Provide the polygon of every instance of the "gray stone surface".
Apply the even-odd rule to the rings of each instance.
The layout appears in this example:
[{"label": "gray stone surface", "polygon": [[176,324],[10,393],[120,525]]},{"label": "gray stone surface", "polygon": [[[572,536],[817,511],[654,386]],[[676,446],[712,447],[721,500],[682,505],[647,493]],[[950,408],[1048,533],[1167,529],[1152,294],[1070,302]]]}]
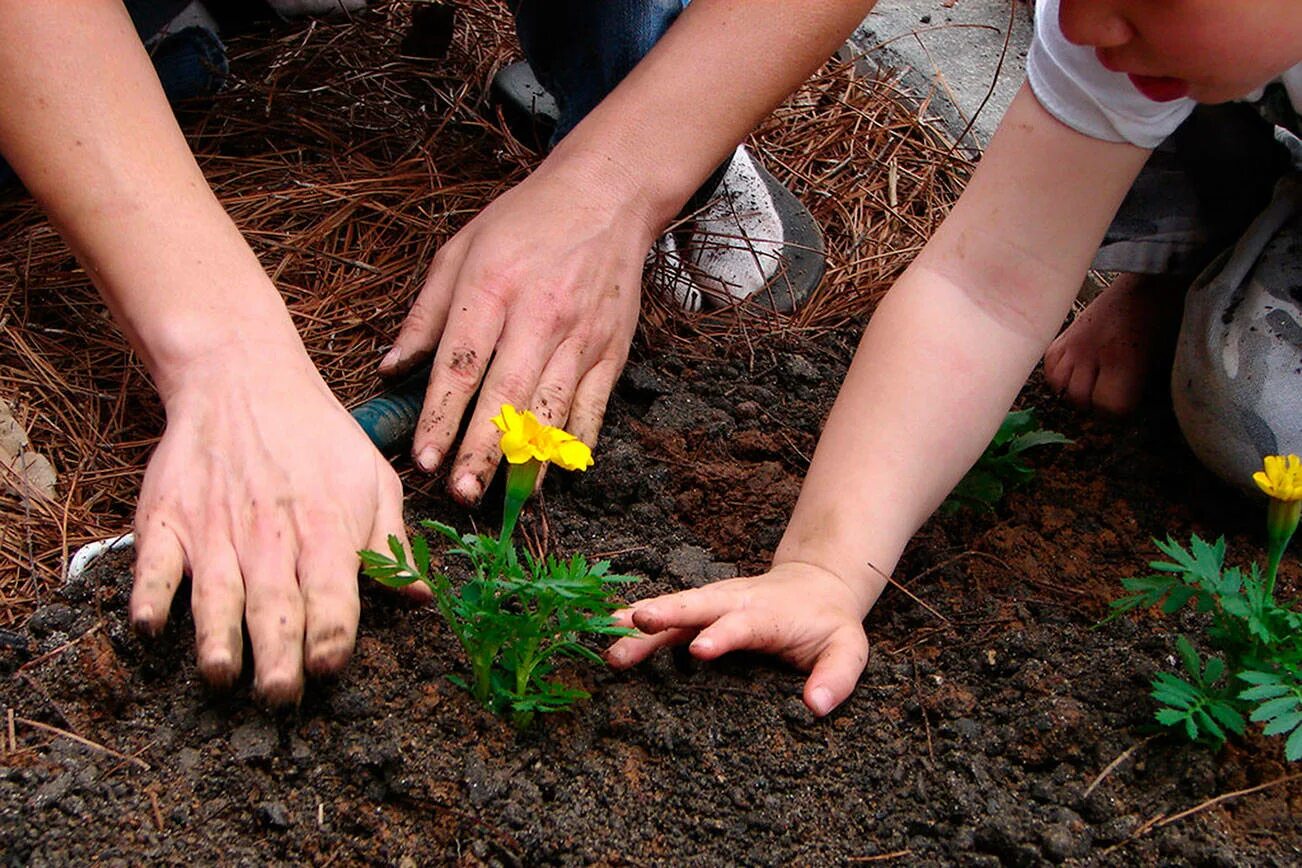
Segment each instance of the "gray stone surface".
[{"label": "gray stone surface", "polygon": [[[906,86],[922,98],[930,97],[930,109],[957,136],[972,122],[971,132],[963,143],[984,148],[1024,78],[1025,60],[1032,33],[1031,5],[1025,0],[881,0],[850,40],[850,45],[881,67],[902,71]],[[1008,37],[1011,6],[1012,34]]]}]

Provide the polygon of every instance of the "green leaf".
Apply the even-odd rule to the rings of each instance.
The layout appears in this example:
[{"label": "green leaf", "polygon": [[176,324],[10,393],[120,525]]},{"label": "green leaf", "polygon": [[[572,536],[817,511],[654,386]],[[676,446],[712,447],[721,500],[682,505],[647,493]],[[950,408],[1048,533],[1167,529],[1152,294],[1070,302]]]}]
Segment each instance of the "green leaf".
[{"label": "green leaf", "polygon": [[1217,701],[1209,704],[1208,709],[1214,717],[1228,729],[1238,735],[1244,735],[1246,723],[1242,715],[1226,702]]},{"label": "green leaf", "polygon": [[1196,682],[1201,680],[1201,668],[1198,654],[1189,641],[1185,636],[1181,635],[1176,638],[1176,648],[1185,669],[1193,678]]},{"label": "green leaf", "polygon": [[1290,711],[1302,705],[1302,699],[1294,695],[1269,700],[1256,707],[1250,714],[1250,719],[1254,722],[1262,722],[1273,718],[1279,715]]},{"label": "green leaf", "polygon": [[1186,713],[1172,708],[1158,708],[1154,716],[1158,722],[1166,726],[1176,726],[1182,724],[1186,718]]},{"label": "green leaf", "polygon": [[1295,729],[1286,742],[1285,749],[1285,755],[1287,760],[1291,762],[1297,761],[1302,758],[1302,727]]},{"label": "green leaf", "polygon": [[1272,720],[1263,730],[1263,734],[1267,736],[1273,736],[1285,733],[1290,732],[1302,722],[1302,711],[1294,711],[1288,713],[1282,714]]},{"label": "green leaf", "polygon": [[1265,685],[1270,684],[1283,685],[1283,680],[1278,674],[1271,672],[1266,672],[1249,670],[1240,673],[1236,676],[1240,679],[1256,685]]},{"label": "green leaf", "polygon": [[[1288,694],[1291,690],[1286,686],[1279,684],[1266,684],[1255,687],[1245,689],[1238,694],[1238,699],[1248,701],[1257,701],[1279,697]],[[1243,677],[1244,673],[1240,673],[1239,677]]]}]

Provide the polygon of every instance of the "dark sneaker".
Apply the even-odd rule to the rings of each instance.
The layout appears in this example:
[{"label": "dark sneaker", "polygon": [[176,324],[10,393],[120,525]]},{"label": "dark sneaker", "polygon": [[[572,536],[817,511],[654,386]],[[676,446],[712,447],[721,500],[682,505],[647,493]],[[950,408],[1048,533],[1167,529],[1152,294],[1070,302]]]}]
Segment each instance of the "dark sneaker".
[{"label": "dark sneaker", "polygon": [[490,88],[490,104],[500,109],[504,122],[514,138],[540,153],[546,151],[558,124],[559,110],[556,100],[537,80],[531,68],[526,62],[520,61],[502,68],[493,78]]}]

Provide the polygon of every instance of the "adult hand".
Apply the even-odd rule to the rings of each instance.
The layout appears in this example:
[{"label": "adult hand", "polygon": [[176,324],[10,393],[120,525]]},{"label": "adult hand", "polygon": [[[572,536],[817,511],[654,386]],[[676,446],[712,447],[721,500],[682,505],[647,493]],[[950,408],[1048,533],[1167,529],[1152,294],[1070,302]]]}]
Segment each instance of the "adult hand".
[{"label": "adult hand", "polygon": [[381,364],[381,373],[398,374],[437,347],[428,389],[414,438],[413,455],[419,467],[432,472],[446,457],[474,392],[483,384],[449,477],[449,490],[460,502],[478,501],[499,461],[498,432],[490,422],[504,403],[533,410],[545,423],[566,428],[591,446],[596,441],[609,395],[626,361],[639,310],[642,268],[655,231],[622,186],[571,165],[557,165],[548,160],[526,180],[494,201],[440,249],[390,353]]},{"label": "adult hand", "polygon": [[191,575],[198,667],[207,681],[221,687],[233,682],[242,669],[242,619],[247,625],[254,658],[254,692],[271,703],[296,702],[302,693],[304,670],[313,675],[339,671],[352,653],[359,616],[358,549],[386,549],[390,533],[406,541],[402,516],[402,486],[396,474],[327,387],[300,346],[277,349],[241,343],[221,353],[204,356],[177,373],[165,397],[168,427],[146,470],[136,517],[137,557],[130,612],[135,627],[151,635],[161,630],[183,571]]},{"label": "adult hand", "polygon": [[870,603],[847,582],[824,568],[798,562],[785,562],[775,566],[765,575],[724,580],[700,588],[643,600],[615,614],[618,624],[640,630],[640,635],[621,638],[606,651],[606,660],[616,669],[630,668],[664,646],[688,643],[692,656],[709,661],[731,651],[748,650],[773,654],[810,674],[804,689],[804,702],[816,716],[826,715],[850,695],[868,659],[868,641],[862,624]]}]

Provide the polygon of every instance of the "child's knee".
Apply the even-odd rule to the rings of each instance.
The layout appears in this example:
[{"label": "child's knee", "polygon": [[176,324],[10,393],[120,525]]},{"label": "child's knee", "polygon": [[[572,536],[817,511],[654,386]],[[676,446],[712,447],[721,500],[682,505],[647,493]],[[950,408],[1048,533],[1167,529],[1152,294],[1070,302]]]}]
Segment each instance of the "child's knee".
[{"label": "child's knee", "polygon": [[1232,484],[1251,490],[1251,477],[1265,454],[1302,453],[1302,184],[1281,184],[1280,195],[1234,249],[1216,260],[1190,291],[1172,375],[1172,396],[1177,418],[1192,449],[1205,465]]}]

